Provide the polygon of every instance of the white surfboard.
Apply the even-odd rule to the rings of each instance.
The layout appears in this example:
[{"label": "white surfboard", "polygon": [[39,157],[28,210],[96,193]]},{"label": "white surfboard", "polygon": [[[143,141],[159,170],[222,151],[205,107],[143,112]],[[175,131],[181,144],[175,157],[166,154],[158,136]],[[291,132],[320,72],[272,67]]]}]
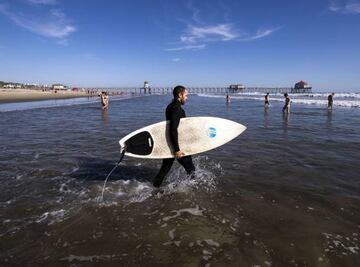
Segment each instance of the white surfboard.
[{"label": "white surfboard", "polygon": [[[188,117],[180,120],[178,131],[178,141],[180,149],[187,155],[192,155],[204,152],[220,146],[228,142],[236,137],[246,130],[246,126],[233,121],[225,119],[213,117]],[[127,135],[119,141],[122,151],[125,147],[125,155],[138,158],[159,159],[174,157],[174,152],[169,135],[169,121],[163,121],[137,130]]]}]

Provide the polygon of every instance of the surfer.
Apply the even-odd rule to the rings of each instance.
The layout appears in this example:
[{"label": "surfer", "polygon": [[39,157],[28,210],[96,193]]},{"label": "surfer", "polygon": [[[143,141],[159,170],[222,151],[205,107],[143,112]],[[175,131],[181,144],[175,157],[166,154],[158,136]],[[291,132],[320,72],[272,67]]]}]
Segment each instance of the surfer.
[{"label": "surfer", "polygon": [[333,97],[335,93],[332,93],[328,95],[328,109],[331,110],[333,109]]},{"label": "surfer", "polygon": [[226,96],[226,103],[230,103],[230,95],[228,93]]},{"label": "surfer", "polygon": [[100,98],[101,96],[101,101],[102,109],[104,110],[108,108],[109,102],[109,97],[107,93],[106,92],[102,92]]},{"label": "surfer", "polygon": [[290,113],[290,98],[287,93],[284,94],[285,100],[285,104],[282,110],[284,114],[285,113]]},{"label": "surfer", "polygon": [[269,107],[270,103],[269,105],[269,94],[268,92],[265,96],[265,108]]},{"label": "surfer", "polygon": [[[169,129],[171,144],[175,152],[175,157],[180,164],[184,167],[188,175],[194,174],[195,168],[191,156],[186,156],[181,150],[178,143],[178,128],[181,118],[186,118],[185,112],[181,106],[185,104],[188,98],[188,92],[184,86],[178,85],[173,90],[173,95],[174,97],[172,101],[167,107],[165,112],[166,118],[170,123],[169,125]],[[173,158],[163,159],[162,165],[159,172],[156,176],[153,181],[153,185],[156,187],[160,187],[164,178],[171,168],[175,159]]]}]

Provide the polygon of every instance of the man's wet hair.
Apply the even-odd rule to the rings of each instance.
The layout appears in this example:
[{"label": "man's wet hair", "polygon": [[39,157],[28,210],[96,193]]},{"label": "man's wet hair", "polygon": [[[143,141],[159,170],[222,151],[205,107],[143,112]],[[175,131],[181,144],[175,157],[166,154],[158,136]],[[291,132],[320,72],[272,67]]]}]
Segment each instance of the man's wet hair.
[{"label": "man's wet hair", "polygon": [[186,88],[183,86],[180,85],[176,86],[173,90],[173,94],[174,98],[178,98],[180,93],[181,93],[181,94],[185,92]]},{"label": "man's wet hair", "polygon": [[286,93],[283,95],[286,97],[289,95]]}]

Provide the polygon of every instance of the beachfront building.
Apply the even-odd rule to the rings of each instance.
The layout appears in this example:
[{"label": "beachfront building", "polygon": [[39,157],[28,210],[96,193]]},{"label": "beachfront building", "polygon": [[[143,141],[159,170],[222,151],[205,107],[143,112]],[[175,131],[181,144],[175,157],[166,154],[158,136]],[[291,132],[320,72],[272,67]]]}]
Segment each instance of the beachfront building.
[{"label": "beachfront building", "polygon": [[53,84],[52,87],[53,90],[62,90],[66,89],[66,86],[61,84]]},{"label": "beachfront building", "polygon": [[291,93],[311,93],[311,91],[312,87],[306,82],[302,80],[300,81],[296,83],[295,82],[294,88],[291,89]]},{"label": "beachfront building", "polygon": [[4,83],[3,88],[15,88],[15,84],[9,83],[5,84]]},{"label": "beachfront building", "polygon": [[231,84],[230,86],[229,84],[228,91],[232,93],[241,91],[245,89],[245,86],[241,84]]},{"label": "beachfront building", "polygon": [[5,88],[11,88],[13,89],[18,88],[16,89],[22,88],[22,84],[14,83],[4,83],[2,87]]}]

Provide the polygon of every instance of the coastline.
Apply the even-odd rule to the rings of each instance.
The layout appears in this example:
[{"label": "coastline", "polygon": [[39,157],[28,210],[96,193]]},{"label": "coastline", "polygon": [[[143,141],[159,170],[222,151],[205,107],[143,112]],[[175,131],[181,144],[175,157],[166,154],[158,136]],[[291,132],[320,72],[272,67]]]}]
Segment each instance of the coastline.
[{"label": "coastline", "polygon": [[99,96],[96,94],[90,94],[83,92],[63,91],[59,90],[55,93],[54,91],[44,91],[32,89],[0,89],[0,104],[11,103],[22,102],[33,101],[44,100],[61,99],[65,99],[83,97],[90,97]]}]

